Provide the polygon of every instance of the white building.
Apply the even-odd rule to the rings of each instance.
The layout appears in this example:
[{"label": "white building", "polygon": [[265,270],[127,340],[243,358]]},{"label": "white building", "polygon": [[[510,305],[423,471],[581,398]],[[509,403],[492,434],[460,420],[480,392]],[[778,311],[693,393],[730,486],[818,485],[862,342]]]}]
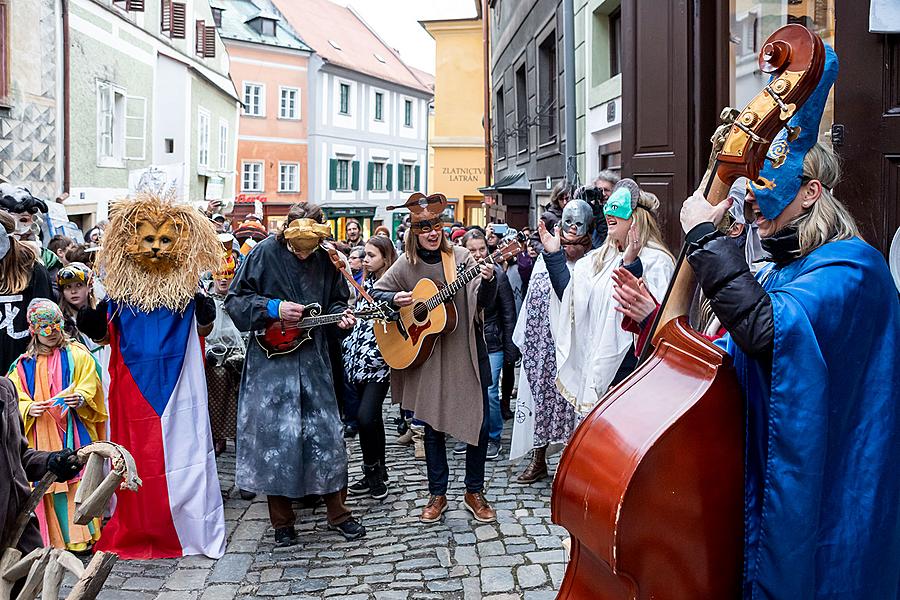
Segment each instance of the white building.
[{"label": "white building", "polygon": [[343,238],[346,218],[356,218],[362,222],[365,237],[369,236],[377,225],[384,224],[392,228],[407,211],[397,211],[397,219],[385,207],[403,203],[413,191],[424,191],[426,174],[428,105],[433,96],[433,77],[407,66],[352,9],[339,6],[325,0],[275,0],[276,4],[290,24],[316,52],[310,59],[310,111],[309,198],[322,206],[338,238]]}]

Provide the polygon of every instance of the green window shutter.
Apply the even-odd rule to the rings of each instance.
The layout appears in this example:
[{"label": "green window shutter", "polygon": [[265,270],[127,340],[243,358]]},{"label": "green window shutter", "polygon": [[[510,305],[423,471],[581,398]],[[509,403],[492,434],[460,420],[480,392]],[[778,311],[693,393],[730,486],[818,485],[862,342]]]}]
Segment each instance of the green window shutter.
[{"label": "green window shutter", "polygon": [[367,175],[367,182],[366,189],[371,192],[374,188],[374,181],[375,165],[372,161],[368,162]]},{"label": "green window shutter", "polygon": [[418,165],[414,167],[414,190],[418,191],[419,189],[420,191],[420,165],[419,167]]},{"label": "green window shutter", "polygon": [[352,161],[352,180],[351,189],[355,191],[359,191],[359,181],[360,161]]},{"label": "green window shutter", "polygon": [[385,189],[388,191],[392,191],[393,185],[392,177],[393,173],[393,166],[389,163],[385,163],[384,166],[386,180]]},{"label": "green window shutter", "polygon": [[329,164],[329,190],[335,190],[337,187],[337,177],[338,159],[330,159]]}]

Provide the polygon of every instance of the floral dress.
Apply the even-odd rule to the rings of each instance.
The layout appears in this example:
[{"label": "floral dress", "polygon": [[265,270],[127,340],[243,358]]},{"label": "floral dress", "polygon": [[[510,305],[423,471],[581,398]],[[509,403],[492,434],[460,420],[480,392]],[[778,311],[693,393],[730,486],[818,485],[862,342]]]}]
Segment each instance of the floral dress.
[{"label": "floral dress", "polygon": [[574,408],[559,392],[556,387],[557,370],[555,345],[550,328],[550,306],[552,287],[548,273],[544,271],[534,275],[529,284],[530,296],[526,305],[525,340],[529,351],[523,353],[523,365],[533,398],[534,408],[534,447],[543,447],[552,443],[567,443],[579,420]]},{"label": "floral dress", "polygon": [[[390,369],[385,362],[376,341],[374,327],[379,325],[373,320],[358,320],[356,325],[348,336],[343,340],[343,358],[349,381],[354,384],[369,382],[389,382]],[[370,294],[374,288],[376,280],[374,274],[369,274],[363,284],[365,291]],[[367,301],[360,297],[355,306],[356,310],[362,310],[373,306]]]}]

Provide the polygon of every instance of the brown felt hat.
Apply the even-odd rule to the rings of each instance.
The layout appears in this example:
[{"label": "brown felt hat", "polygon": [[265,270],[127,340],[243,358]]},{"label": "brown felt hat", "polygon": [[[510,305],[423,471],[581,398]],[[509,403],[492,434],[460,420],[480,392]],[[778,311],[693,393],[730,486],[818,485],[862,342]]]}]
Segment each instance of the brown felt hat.
[{"label": "brown felt hat", "polygon": [[447,199],[443,194],[437,193],[426,196],[419,192],[412,194],[404,204],[397,206],[388,206],[386,210],[393,210],[399,208],[409,208],[411,228],[415,233],[425,233],[442,227],[442,215],[448,204]]}]

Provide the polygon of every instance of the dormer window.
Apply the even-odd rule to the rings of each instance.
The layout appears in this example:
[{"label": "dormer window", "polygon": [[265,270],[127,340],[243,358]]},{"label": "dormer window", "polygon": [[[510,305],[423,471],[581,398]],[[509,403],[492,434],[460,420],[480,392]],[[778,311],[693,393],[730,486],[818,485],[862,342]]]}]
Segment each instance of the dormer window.
[{"label": "dormer window", "polygon": [[212,10],[212,14],[215,25],[218,29],[222,27],[222,19],[223,9],[214,7],[210,10]]},{"label": "dormer window", "polygon": [[265,36],[272,37],[276,36],[276,27],[277,19],[266,16],[259,15],[247,21],[247,24],[259,34]]}]

